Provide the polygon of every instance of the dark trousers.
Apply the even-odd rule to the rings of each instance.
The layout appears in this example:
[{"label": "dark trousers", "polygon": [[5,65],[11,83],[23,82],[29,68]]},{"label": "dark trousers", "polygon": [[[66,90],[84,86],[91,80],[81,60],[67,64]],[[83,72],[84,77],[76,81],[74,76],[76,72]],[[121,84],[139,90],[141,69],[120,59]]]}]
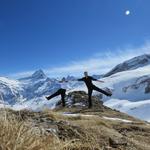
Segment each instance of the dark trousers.
[{"label": "dark trousers", "polygon": [[91,99],[92,95],[93,90],[100,92],[105,95],[107,96],[111,96],[109,95],[111,94],[99,88],[94,85],[90,86],[92,87],[88,87],[88,98],[89,96],[88,100],[89,104],[89,108],[93,107],[92,106],[92,97]]},{"label": "dark trousers", "polygon": [[49,100],[59,95],[61,95],[62,105],[64,108],[65,104],[65,99],[66,93],[66,89],[60,89],[53,94],[47,97],[48,101]]}]

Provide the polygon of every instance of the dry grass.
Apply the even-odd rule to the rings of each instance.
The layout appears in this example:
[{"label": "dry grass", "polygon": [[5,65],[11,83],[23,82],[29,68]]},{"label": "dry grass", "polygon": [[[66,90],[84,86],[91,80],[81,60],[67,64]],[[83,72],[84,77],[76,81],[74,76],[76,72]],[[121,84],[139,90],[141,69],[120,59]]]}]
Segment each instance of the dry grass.
[{"label": "dry grass", "polygon": [[[150,127],[143,124],[128,124],[124,124],[117,122],[110,121],[102,119],[101,117],[96,115],[91,117],[81,116],[76,116],[74,117],[61,115],[60,112],[57,112],[46,110],[40,113],[36,113],[27,111],[16,112],[11,110],[0,111],[0,150],[106,150],[109,145],[109,138],[116,139],[125,138],[126,141],[128,141],[128,146],[124,147],[115,148],[115,150],[120,150],[118,149],[127,150],[148,150],[149,148]],[[33,119],[42,118],[46,118],[51,119],[59,123],[59,121],[63,121],[69,123],[62,127],[62,135],[66,132],[71,132],[66,135],[66,137],[62,139],[58,136],[51,133],[47,134],[42,130],[41,126],[33,126]],[[121,131],[125,129],[130,130],[126,132],[126,136],[125,137]],[[73,134],[78,136],[71,135]]]},{"label": "dry grass", "polygon": [[[84,135],[86,136],[82,138],[84,139],[61,140],[57,137],[52,135],[53,134],[46,135],[42,133],[40,128],[36,127],[36,128],[32,126],[33,125],[28,122],[23,120],[21,121],[17,119],[16,118],[13,114],[11,116],[9,110],[6,110],[1,112],[0,117],[0,150],[100,150],[100,147],[96,144],[98,143],[92,143],[94,140],[88,135]],[[49,117],[55,120],[60,119],[66,120],[67,119],[63,119],[63,117],[57,113],[54,113],[50,111],[45,111],[44,114],[47,117]]]},{"label": "dry grass", "polygon": [[17,121],[13,116],[11,119],[10,115],[8,120],[7,116],[5,116],[3,118],[3,114],[1,114],[0,119],[0,146],[2,150],[29,150],[46,149],[44,145],[47,144],[48,144],[52,141],[52,137],[40,137],[41,135],[36,134],[35,129],[31,128],[27,123],[22,121]]}]

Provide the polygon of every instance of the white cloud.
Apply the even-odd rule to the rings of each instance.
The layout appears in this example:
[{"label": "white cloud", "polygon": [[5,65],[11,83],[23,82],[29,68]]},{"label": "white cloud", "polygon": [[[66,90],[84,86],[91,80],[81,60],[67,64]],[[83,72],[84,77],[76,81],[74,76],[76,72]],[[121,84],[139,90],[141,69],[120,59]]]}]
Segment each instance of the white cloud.
[{"label": "white cloud", "polygon": [[[90,74],[102,74],[107,72],[111,69],[116,65],[124,61],[132,58],[136,56],[148,53],[150,53],[150,43],[148,42],[147,41],[144,45],[137,48],[133,48],[133,47],[115,50],[108,50],[102,53],[95,54],[94,56],[86,60],[82,60],[69,62],[66,66],[55,67],[53,68],[47,69],[43,69],[45,73],[49,76],[54,77],[58,77],[62,76],[71,75],[79,76],[83,73],[82,72],[86,70],[90,72]],[[13,74],[10,76],[13,77],[17,78],[20,77],[27,76],[33,73],[33,71],[27,71],[29,72],[24,72]]]}]

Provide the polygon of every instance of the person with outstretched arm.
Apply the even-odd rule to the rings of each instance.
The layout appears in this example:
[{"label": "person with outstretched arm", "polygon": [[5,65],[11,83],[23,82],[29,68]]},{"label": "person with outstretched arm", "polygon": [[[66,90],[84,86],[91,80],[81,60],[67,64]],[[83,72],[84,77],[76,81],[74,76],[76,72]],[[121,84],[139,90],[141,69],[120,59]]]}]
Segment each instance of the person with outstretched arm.
[{"label": "person with outstretched arm", "polygon": [[66,82],[69,82],[65,80],[67,79],[63,78],[62,79],[62,80],[58,82],[61,84],[61,88],[56,91],[56,92],[51,95],[46,97],[47,100],[49,100],[57,96],[61,95],[62,105],[64,107],[65,107],[65,103],[66,89]]},{"label": "person with outstretched arm", "polygon": [[112,94],[105,91],[99,88],[92,83],[92,81],[97,81],[102,83],[105,81],[98,80],[90,76],[88,76],[88,72],[84,72],[84,76],[86,76],[80,79],[77,80],[80,81],[84,81],[88,89],[88,96],[89,108],[93,107],[92,106],[92,99],[91,98],[93,90],[95,90],[102,93],[103,94],[107,96],[111,96]]}]

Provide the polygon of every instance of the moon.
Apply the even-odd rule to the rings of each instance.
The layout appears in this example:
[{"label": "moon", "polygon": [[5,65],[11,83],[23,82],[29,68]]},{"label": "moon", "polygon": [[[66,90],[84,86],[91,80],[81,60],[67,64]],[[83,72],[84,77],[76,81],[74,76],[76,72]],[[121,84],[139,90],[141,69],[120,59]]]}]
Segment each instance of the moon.
[{"label": "moon", "polygon": [[126,10],[125,13],[125,15],[128,15],[126,16],[130,15],[130,11],[128,10]]}]

